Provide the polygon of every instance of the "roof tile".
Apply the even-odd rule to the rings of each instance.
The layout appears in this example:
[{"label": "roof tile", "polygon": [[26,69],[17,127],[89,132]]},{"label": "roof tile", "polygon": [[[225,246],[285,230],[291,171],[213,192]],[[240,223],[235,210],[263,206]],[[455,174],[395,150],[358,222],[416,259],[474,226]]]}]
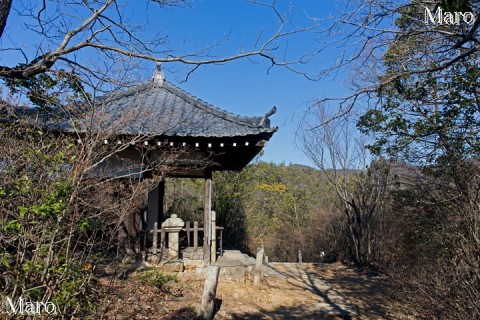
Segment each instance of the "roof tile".
[{"label": "roof tile", "polygon": [[151,80],[125,90],[103,96],[97,99],[96,104],[106,115],[105,123],[112,125],[120,121],[124,124],[117,127],[119,134],[135,134],[140,132],[147,134],[161,136],[227,137],[253,135],[264,133],[274,133],[278,128],[270,128],[270,123],[261,117],[246,117],[237,115],[218,108],[197,98],[168,82],[164,81],[162,86],[155,85],[155,81]]}]

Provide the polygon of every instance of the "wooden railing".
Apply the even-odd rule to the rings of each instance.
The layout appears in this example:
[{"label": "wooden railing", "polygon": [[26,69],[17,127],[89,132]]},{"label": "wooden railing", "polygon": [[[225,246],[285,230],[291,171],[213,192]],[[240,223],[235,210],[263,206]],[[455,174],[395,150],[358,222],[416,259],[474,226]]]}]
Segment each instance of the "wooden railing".
[{"label": "wooden railing", "polygon": [[[160,248],[160,257],[163,253],[163,251],[166,246],[166,233],[164,228],[162,225],[159,229],[157,224],[159,223],[155,222],[152,230],[149,231],[149,233],[153,233],[152,246],[152,254],[156,256]],[[193,224],[193,229],[190,221],[185,222],[185,227],[180,230],[186,232],[187,243],[187,247],[193,247],[195,251],[198,249],[199,239],[199,232],[203,233],[204,229],[203,227],[198,227],[198,223],[196,220]],[[223,232],[224,228],[217,226],[215,230],[219,231],[219,235],[216,240],[219,244],[217,254],[221,256],[223,253]],[[160,232],[160,243],[158,240],[158,235]]]},{"label": "wooden railing", "polygon": [[[191,224],[188,220],[185,224],[185,228],[181,228],[183,229],[181,230],[186,232],[187,242],[187,246],[189,247],[193,247],[195,251],[198,247],[199,232],[203,232],[204,230],[203,228],[199,228],[198,226],[198,222],[196,220],[193,224],[193,228],[192,230]],[[219,244],[217,253],[220,255],[223,255],[223,232],[224,228],[222,227],[218,227],[217,225],[216,230],[219,231],[219,235],[216,240]],[[190,244],[192,244],[191,240],[192,240],[191,234],[193,231],[193,245]]]}]

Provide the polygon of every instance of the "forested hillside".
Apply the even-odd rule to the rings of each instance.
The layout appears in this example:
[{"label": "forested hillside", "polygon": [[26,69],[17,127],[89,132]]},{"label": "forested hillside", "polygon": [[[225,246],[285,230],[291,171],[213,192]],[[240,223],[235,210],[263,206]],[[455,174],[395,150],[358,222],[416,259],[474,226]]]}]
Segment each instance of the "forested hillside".
[{"label": "forested hillside", "polygon": [[[344,217],[336,204],[336,195],[322,172],[306,166],[290,165],[276,165],[271,163],[259,162],[249,166],[240,173],[230,172],[216,172],[213,178],[213,208],[217,213],[217,224],[224,227],[224,246],[254,253],[257,247],[264,246],[270,261],[297,261],[299,249],[305,261],[320,261],[328,259],[333,260],[339,257],[340,251],[339,246],[346,246],[340,241],[345,230],[342,222]],[[202,222],[203,206],[203,180],[169,179],[167,183],[167,207],[185,220]]]},{"label": "forested hillside", "polygon": [[[478,241],[478,159],[463,160],[461,168],[441,165],[411,166],[392,161],[379,161],[362,171],[349,170],[345,181],[351,203],[357,207],[352,213],[346,208],[341,196],[335,192],[333,182],[326,177],[334,171],[324,171],[302,166],[259,162],[252,164],[240,173],[217,173],[214,177],[214,209],[218,214],[218,225],[225,227],[225,246],[255,253],[256,248],[263,246],[270,261],[298,261],[298,251],[302,252],[303,261],[318,262],[340,261],[354,262],[359,266],[387,274],[398,298],[426,314],[446,316],[478,310],[478,282],[479,268]],[[170,192],[166,198],[172,210],[186,219],[201,221],[202,205],[202,182],[198,180],[168,180]],[[386,190],[372,202],[372,190],[379,185],[383,185]],[[412,296],[409,291],[428,288]],[[356,245],[362,254],[356,255]]]}]

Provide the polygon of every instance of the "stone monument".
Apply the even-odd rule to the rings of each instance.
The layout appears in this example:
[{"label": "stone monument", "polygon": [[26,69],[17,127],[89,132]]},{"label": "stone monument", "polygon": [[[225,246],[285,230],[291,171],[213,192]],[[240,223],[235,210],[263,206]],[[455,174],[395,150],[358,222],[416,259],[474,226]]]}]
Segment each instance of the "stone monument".
[{"label": "stone monument", "polygon": [[179,233],[184,225],[184,221],[175,214],[172,214],[170,218],[166,219],[162,224],[164,228],[166,233],[168,233],[168,255],[170,260],[179,260]]}]

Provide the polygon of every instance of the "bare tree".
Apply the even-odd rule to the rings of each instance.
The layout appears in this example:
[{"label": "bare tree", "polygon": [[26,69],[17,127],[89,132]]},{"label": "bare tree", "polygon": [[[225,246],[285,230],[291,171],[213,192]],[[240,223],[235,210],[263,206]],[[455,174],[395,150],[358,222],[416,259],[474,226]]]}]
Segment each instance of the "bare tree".
[{"label": "bare tree", "polygon": [[[318,55],[330,50],[342,48],[335,63],[325,68],[318,75],[319,79],[336,75],[339,71],[346,72],[354,70],[351,83],[354,91],[346,97],[323,97],[318,100],[319,105],[326,101],[333,100],[340,102],[340,115],[351,110],[355,106],[362,105],[362,98],[368,99],[370,107],[378,102],[378,92],[388,85],[406,77],[414,77],[418,75],[431,75],[435,78],[445,72],[452,72],[452,67],[466,60],[477,61],[480,48],[479,32],[480,18],[478,1],[452,1],[422,0],[382,1],[363,0],[359,1],[338,1],[338,15],[322,19],[313,19],[326,27],[317,32],[319,44]],[[442,8],[444,12],[459,12],[469,14],[467,21],[462,20],[457,23],[444,23],[442,14],[440,22],[432,21],[426,10],[429,9],[433,16],[437,17],[436,9]],[[385,57],[398,63],[399,67],[393,71],[386,72]]]},{"label": "bare tree", "polygon": [[[143,32],[144,27],[130,24],[126,17],[134,4],[115,0],[91,1],[76,1],[67,2],[59,1],[24,1],[16,3],[11,7],[11,1],[3,1],[0,10],[0,27],[5,25],[8,16],[15,12],[23,25],[5,29],[0,35],[2,40],[2,51],[11,52],[12,56],[23,57],[12,64],[0,66],[0,77],[11,79],[27,79],[50,70],[55,66],[59,69],[73,70],[77,73],[88,73],[103,81],[117,72],[108,72],[121,58],[147,60],[157,62],[177,62],[192,66],[193,70],[200,65],[222,63],[238,59],[257,56],[267,59],[271,64],[288,67],[302,61],[301,57],[294,61],[287,61],[280,55],[275,55],[281,39],[312,28],[288,28],[286,17],[277,10],[276,5],[252,1],[254,5],[258,5],[268,8],[278,19],[278,27],[267,37],[260,30],[258,37],[250,48],[230,55],[215,57],[213,52],[217,44],[191,52],[182,52],[176,53],[167,46],[166,41],[167,35]],[[166,7],[188,5],[188,0],[160,0],[156,1],[144,1],[150,7],[146,10],[159,10]],[[35,41],[27,47],[19,39],[11,40],[11,34],[20,26],[34,36]],[[86,61],[85,55],[103,57],[105,66],[98,62],[93,66]],[[8,48],[7,43],[13,43]]]},{"label": "bare tree", "polygon": [[[366,265],[374,263],[376,234],[375,233],[375,225],[378,221],[378,216],[382,213],[388,178],[388,167],[382,162],[372,162],[372,158],[366,148],[367,140],[355,130],[355,123],[349,114],[331,121],[325,122],[330,116],[324,107],[316,110],[310,119],[311,125],[306,125],[302,134],[300,143],[304,152],[324,174],[333,188],[339,199],[347,221],[354,252],[354,259],[358,264]],[[327,122],[322,126],[317,128],[317,123]]]},{"label": "bare tree", "polygon": [[[403,160],[416,166],[410,170],[421,173],[409,178],[393,196],[393,203],[385,217],[395,226],[400,212],[409,212],[395,230],[399,235],[394,237],[406,250],[389,252],[391,263],[406,267],[398,277],[399,291],[404,290],[403,299],[408,298],[425,317],[452,318],[478,318],[478,290],[472,289],[478,287],[478,181],[479,119],[480,113],[478,88],[479,78],[479,40],[480,10],[478,1],[461,0],[457,1],[441,0],[365,1],[349,1],[339,6],[342,12],[319,36],[325,48],[332,45],[345,48],[336,64],[324,70],[321,76],[328,76],[334,71],[353,69],[352,94],[334,100],[340,103],[337,111],[325,115],[322,111],[328,98],[321,98],[311,108],[320,110],[321,115],[312,123],[304,147],[315,162],[323,164],[333,154],[336,158],[345,148],[345,144],[354,140],[340,139],[340,148],[328,148],[331,133],[340,130],[337,126],[356,112],[364,112],[357,126],[372,138],[370,148],[375,154]],[[458,22],[445,20],[444,11],[450,17],[462,17]],[[397,175],[403,180],[408,175],[403,168]],[[420,293],[411,298],[411,291]],[[333,165],[327,161],[326,168]],[[468,19],[463,18],[468,12]]]}]

